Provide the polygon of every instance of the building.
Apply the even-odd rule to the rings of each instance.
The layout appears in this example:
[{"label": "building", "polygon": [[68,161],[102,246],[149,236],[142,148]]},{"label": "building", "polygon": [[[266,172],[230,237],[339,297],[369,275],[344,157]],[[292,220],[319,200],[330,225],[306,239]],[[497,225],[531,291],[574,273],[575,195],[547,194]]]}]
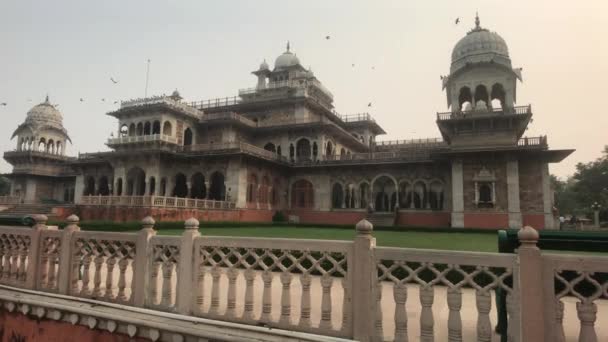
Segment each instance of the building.
[{"label": "building", "polygon": [[185,102],[176,90],[172,95],[123,101],[118,109],[107,114],[118,119],[117,135],[106,141],[112,152],[82,154],[75,158],[63,156],[64,146],[70,140],[61,123],[61,114],[47,101],[33,108],[22,125],[15,132],[17,149],[3,155],[13,166],[11,194],[28,203],[44,200],[75,202],[82,218],[138,219],[148,213],[166,219],[182,218],[181,211],[211,220],[270,221],[274,212],[281,211],[302,222],[353,224],[365,216],[379,224],[497,228],[527,224],[540,228],[553,228],[552,199],[547,163],[559,162],[573,150],[549,150],[546,137],[522,137],[532,117],[532,106],[516,104],[517,81],[521,81],[521,70],[512,67],[507,44],[498,34],[481,27],[477,17],[475,27],[454,46],[449,75],[443,77],[443,88],[446,92],[448,112],[437,114],[436,121],[442,139],[382,141],[376,139],[386,131],[368,114],[340,115],[334,110],[333,97],[311,70],[304,68],[289,46],[275,61],[272,70],[265,60],[253,73],[258,79],[254,88],[240,90],[238,96],[197,102]]}]

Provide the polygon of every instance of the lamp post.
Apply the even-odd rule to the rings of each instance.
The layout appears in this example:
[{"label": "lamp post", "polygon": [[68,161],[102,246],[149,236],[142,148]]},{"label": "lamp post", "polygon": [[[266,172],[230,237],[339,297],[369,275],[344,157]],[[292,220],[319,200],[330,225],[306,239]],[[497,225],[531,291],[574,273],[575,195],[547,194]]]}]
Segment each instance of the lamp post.
[{"label": "lamp post", "polygon": [[594,212],[594,225],[599,228],[599,212],[601,207],[599,203],[596,200],[591,206],[591,208]]}]

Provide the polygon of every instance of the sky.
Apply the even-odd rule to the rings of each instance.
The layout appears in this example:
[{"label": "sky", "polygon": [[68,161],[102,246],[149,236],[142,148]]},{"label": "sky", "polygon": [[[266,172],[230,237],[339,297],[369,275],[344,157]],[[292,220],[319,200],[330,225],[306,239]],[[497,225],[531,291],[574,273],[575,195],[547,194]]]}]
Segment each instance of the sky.
[{"label": "sky", "polygon": [[[554,1],[529,0],[497,1],[493,0],[365,1],[350,0],[266,1],[165,1],[5,0],[0,3],[0,103],[7,102],[7,106],[0,106],[0,150],[7,151],[16,148],[16,139],[10,140],[12,133],[24,119],[28,110],[49,95],[52,103],[58,104],[73,144],[67,148],[69,154],[107,150],[105,143],[111,132],[119,130],[117,120],[105,114],[118,107],[113,101],[144,97],[147,59],[150,63],[148,95],[170,94],[176,88],[187,101],[194,101],[237,95],[238,89],[256,86],[256,77],[250,74],[265,58],[271,66],[288,41],[304,66],[312,69],[317,77],[334,95],[336,110],[343,114],[369,112],[388,133],[378,140],[440,137],[435,121],[436,113],[447,111],[446,96],[441,87],[440,75],[448,75],[452,48],[474,25],[475,11],[479,12],[481,26],[497,32],[506,40],[514,67],[523,67],[523,83],[518,84],[517,105],[532,104],[534,116],[526,136],[546,135],[551,149],[577,149],[567,160],[550,166],[550,171],[561,177],[572,175],[578,162],[587,162],[599,157],[608,140],[608,114],[604,102],[608,68],[608,0]],[[1,160],[0,172],[10,172],[10,165]]]}]

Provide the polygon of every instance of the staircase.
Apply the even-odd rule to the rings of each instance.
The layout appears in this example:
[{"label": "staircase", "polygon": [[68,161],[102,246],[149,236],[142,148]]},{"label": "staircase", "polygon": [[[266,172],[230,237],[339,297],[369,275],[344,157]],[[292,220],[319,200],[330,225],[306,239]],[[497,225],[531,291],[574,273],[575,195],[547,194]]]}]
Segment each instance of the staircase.
[{"label": "staircase", "polygon": [[49,216],[53,216],[52,210],[55,205],[47,204],[17,204],[3,211],[0,211],[0,217],[22,217],[30,215],[39,214],[43,214]]},{"label": "staircase", "polygon": [[395,213],[389,212],[376,212],[372,213],[368,213],[366,220],[373,224],[374,227],[390,227],[394,226],[395,220]]}]

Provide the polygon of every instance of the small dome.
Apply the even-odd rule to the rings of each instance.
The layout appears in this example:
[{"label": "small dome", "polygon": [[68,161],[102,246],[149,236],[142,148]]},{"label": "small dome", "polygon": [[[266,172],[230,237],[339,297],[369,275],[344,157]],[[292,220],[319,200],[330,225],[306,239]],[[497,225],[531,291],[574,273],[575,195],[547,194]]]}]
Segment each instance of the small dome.
[{"label": "small dome", "polygon": [[467,33],[455,46],[452,52],[452,60],[451,71],[452,73],[471,63],[483,63],[494,62],[505,66],[511,69],[511,61],[509,56],[508,47],[504,39],[496,33],[480,27],[478,17],[476,17],[476,27]]},{"label": "small dome", "polygon": [[49,101],[49,99],[47,95],[45,102],[39,104],[35,106],[29,111],[28,111],[25,123],[29,124],[57,126],[62,127],[62,115]]},{"label": "small dome", "polygon": [[277,69],[298,65],[300,64],[298,57],[294,54],[290,52],[290,46],[288,41],[287,46],[287,50],[275,60],[274,68]]},{"label": "small dome", "polygon": [[269,65],[267,64],[266,60],[262,60],[264,61],[260,64],[259,69],[260,70],[267,70],[269,69]]}]

